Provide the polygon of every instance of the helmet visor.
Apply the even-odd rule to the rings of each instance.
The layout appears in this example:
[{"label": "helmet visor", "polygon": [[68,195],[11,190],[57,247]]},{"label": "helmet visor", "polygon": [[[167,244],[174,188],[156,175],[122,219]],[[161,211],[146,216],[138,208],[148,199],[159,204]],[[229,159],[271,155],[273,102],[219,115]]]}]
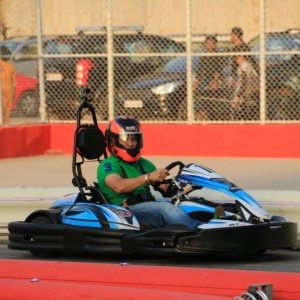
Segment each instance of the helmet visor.
[{"label": "helmet visor", "polygon": [[129,155],[133,157],[136,157],[140,152],[143,146],[143,142],[142,133],[140,132],[131,132],[121,131],[119,134],[119,141],[118,143],[120,148],[126,150]]},{"label": "helmet visor", "polygon": [[127,132],[122,130],[119,134],[120,141],[121,139],[123,142],[127,142],[129,140],[137,140],[135,141],[140,142],[142,138],[142,133],[140,132]]}]

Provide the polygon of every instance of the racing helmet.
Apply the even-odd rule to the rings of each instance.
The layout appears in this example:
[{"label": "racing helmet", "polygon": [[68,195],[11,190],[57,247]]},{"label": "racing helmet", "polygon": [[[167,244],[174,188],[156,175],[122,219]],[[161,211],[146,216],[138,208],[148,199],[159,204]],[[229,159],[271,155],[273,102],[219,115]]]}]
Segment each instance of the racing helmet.
[{"label": "racing helmet", "polygon": [[[127,162],[134,162],[138,161],[141,156],[141,150],[143,146],[143,137],[140,124],[135,118],[128,116],[119,116],[109,122],[106,129],[105,134],[106,141],[109,152]],[[128,138],[133,138],[136,140],[136,144],[134,148],[128,149],[120,143],[120,141],[127,142]]]}]

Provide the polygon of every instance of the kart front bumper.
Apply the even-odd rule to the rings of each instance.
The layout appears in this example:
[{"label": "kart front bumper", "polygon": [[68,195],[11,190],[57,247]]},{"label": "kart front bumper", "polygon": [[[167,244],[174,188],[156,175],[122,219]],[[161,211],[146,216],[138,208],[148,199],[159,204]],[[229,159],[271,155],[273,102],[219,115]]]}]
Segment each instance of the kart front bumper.
[{"label": "kart front bumper", "polygon": [[138,253],[164,255],[179,253],[227,253],[258,254],[270,249],[283,249],[287,248],[292,249],[296,248],[297,244],[297,223],[287,222],[273,222],[262,224],[225,228],[186,230],[180,230],[176,231],[168,229],[155,229],[144,233],[136,234],[129,234],[124,236],[122,240],[122,247],[124,250]]}]

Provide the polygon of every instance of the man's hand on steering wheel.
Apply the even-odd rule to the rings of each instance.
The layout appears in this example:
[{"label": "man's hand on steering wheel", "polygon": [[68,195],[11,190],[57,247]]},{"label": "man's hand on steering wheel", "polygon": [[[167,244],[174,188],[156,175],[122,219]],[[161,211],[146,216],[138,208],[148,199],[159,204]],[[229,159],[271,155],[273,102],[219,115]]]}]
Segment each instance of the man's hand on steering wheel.
[{"label": "man's hand on steering wheel", "polygon": [[[157,190],[162,193],[163,197],[172,197],[177,193],[178,189],[178,187],[173,183],[172,179],[178,176],[181,172],[184,166],[183,162],[177,161],[170,164],[164,169],[160,169],[160,170],[164,170],[168,173],[164,173],[168,175],[166,175],[163,180],[155,181],[153,184],[154,189]],[[169,171],[175,167],[178,166],[179,166],[179,170],[177,174],[172,178],[168,179],[164,179],[169,175]]]},{"label": "man's hand on steering wheel", "polygon": [[169,171],[166,169],[158,169],[150,173],[149,174],[149,181],[154,184],[158,182],[159,184],[159,185],[164,182],[165,178],[169,175]]}]

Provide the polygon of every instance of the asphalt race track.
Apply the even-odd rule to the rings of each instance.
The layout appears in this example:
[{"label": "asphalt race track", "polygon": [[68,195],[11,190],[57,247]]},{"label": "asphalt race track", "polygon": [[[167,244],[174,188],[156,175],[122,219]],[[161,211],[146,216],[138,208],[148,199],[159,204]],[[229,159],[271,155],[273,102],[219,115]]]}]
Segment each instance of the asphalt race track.
[{"label": "asphalt race track", "polygon": [[[201,255],[185,257],[157,257],[115,256],[107,255],[100,258],[95,256],[91,257],[85,256],[61,256],[51,259],[46,259],[53,261],[82,262],[107,263],[118,264],[164,266],[188,267],[199,268],[233,269],[238,270],[250,270],[276,272],[291,272],[300,273],[300,251],[280,250],[269,251],[262,255],[258,256],[224,256]],[[41,260],[34,257],[28,252],[13,250],[8,249],[5,244],[0,244],[0,259],[36,260]]]}]

